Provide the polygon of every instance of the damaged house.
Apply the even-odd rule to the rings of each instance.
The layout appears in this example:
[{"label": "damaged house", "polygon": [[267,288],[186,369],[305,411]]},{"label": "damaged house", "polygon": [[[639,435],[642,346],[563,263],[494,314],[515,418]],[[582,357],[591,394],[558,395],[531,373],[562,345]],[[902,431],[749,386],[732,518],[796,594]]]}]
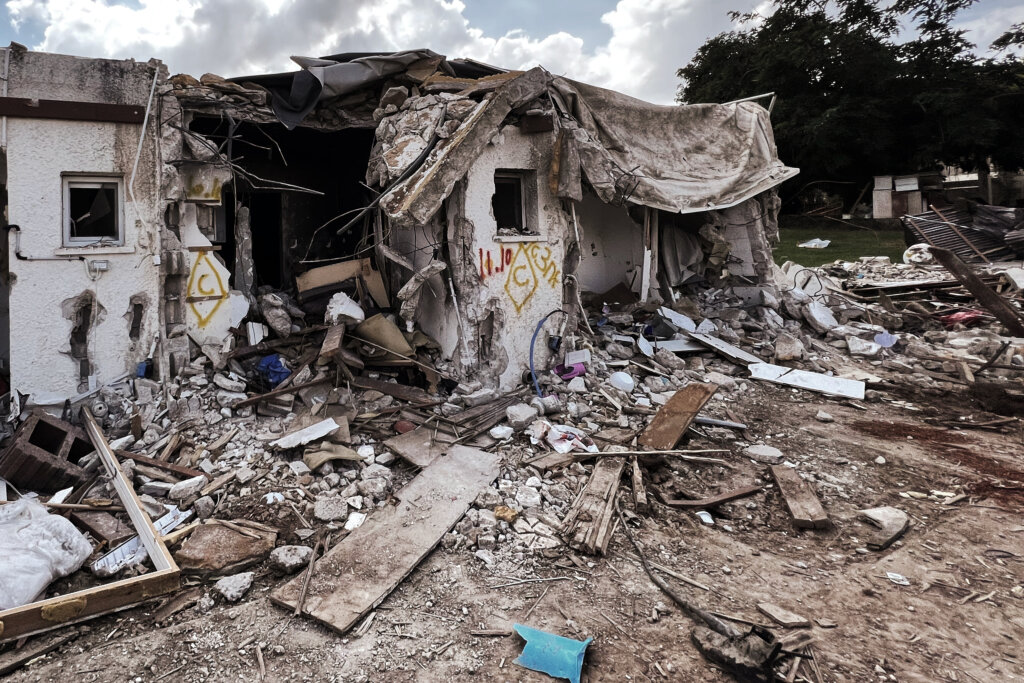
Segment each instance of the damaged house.
[{"label": "damaged house", "polygon": [[169,76],[161,63],[88,59],[31,52],[14,45],[4,51],[3,139],[8,230],[4,323],[34,344],[3,344],[13,396],[37,405],[58,405],[130,373],[171,378],[201,353],[221,368],[232,350],[320,323],[332,296],[342,291],[360,306],[355,336],[371,343],[381,367],[408,365],[425,346],[440,351],[434,366],[445,376],[504,391],[521,384],[531,361],[547,366],[552,348],[536,331],[554,339],[575,329],[583,300],[677,301],[687,285],[728,285],[752,301],[772,286],[770,244],[776,232],[777,185],[798,172],[778,161],[767,110],[749,101],[726,105],[659,106],[550,74],[541,67],[518,73],[420,50],[389,54],[344,54],[298,61],[301,71],[239,78]]}]

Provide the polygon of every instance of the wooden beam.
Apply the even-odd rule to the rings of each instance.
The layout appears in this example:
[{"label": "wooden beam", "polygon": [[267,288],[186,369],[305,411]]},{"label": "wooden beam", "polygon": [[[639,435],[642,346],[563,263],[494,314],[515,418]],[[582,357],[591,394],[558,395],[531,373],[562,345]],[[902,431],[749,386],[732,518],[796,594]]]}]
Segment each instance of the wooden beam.
[{"label": "wooden beam", "polygon": [[666,505],[672,507],[688,509],[714,507],[721,504],[749,496],[760,491],[762,487],[753,485],[744,487],[703,499],[691,500],[662,498],[662,502]]},{"label": "wooden beam", "polygon": [[676,392],[659,410],[650,424],[639,438],[638,443],[648,448],[658,450],[668,450],[674,448],[697,415],[718,389],[718,385],[707,383],[693,383]]},{"label": "wooden beam", "polygon": [[589,554],[605,554],[611,535],[611,528],[616,506],[615,501],[621,476],[625,466],[625,457],[609,457],[601,460],[595,465],[591,476],[580,495],[564,519],[561,527],[568,546]]},{"label": "wooden beam", "polygon": [[354,387],[365,390],[375,390],[398,399],[414,403],[426,403],[432,400],[430,395],[420,388],[391,382],[387,382],[366,377],[355,377],[350,384]]},{"label": "wooden beam", "polygon": [[340,541],[316,563],[316,570],[303,599],[302,590],[305,576],[300,575],[276,589],[270,596],[273,603],[288,610],[294,610],[301,603],[301,613],[316,619],[339,633],[345,633],[385,599],[433,549],[441,539],[464,515],[478,493],[496,479],[499,472],[500,457],[473,448],[454,446],[447,456],[425,469],[396,495],[400,504],[375,510],[366,522]]},{"label": "wooden beam", "polygon": [[144,105],[133,105],[24,98],[0,97],[0,115],[15,118],[46,119],[141,124],[144,120],[146,109]]},{"label": "wooden beam", "polygon": [[298,385],[294,385],[273,390],[269,392],[248,398],[235,404],[233,407],[238,408],[256,404],[264,400],[285,394],[291,394],[303,389],[331,382],[331,378],[324,377]]},{"label": "wooden beam", "polygon": [[770,468],[777,485],[796,526],[802,528],[823,529],[829,527],[829,519],[816,495],[794,469],[783,465],[775,465]]},{"label": "wooden beam", "polygon": [[185,478],[190,478],[203,475],[204,473],[198,470],[191,468],[173,464],[162,460],[149,457],[123,450],[117,450],[116,455],[120,457],[130,459],[137,463],[178,475]]}]

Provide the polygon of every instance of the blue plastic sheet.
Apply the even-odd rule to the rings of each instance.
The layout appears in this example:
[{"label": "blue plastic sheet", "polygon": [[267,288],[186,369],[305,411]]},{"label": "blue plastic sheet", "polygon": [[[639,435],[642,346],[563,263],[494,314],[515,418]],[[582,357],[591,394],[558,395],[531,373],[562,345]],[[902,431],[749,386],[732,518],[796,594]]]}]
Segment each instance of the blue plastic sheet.
[{"label": "blue plastic sheet", "polygon": [[261,359],[258,365],[258,372],[268,381],[272,388],[275,387],[287,378],[292,373],[289,369],[285,367],[279,354],[272,354]]},{"label": "blue plastic sheet", "polygon": [[574,640],[522,625],[514,624],[514,629],[526,642],[523,652],[514,662],[519,665],[558,678],[568,679],[572,683],[579,683],[586,649],[593,639],[589,638],[585,641]]}]

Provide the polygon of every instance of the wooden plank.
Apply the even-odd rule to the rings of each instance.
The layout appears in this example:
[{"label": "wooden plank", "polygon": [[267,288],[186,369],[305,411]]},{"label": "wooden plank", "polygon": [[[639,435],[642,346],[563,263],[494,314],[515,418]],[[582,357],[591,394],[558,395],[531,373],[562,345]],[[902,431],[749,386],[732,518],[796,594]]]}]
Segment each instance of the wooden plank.
[{"label": "wooden plank", "polygon": [[562,531],[568,545],[573,548],[589,554],[605,554],[611,534],[610,532],[615,510],[615,500],[625,463],[625,457],[609,457],[601,460],[595,465],[591,476],[580,495],[567,514],[562,524]]},{"label": "wooden plank", "polygon": [[141,124],[144,120],[146,107],[142,105],[134,105],[58,100],[5,97],[0,97],[0,116],[19,118],[47,119]]},{"label": "wooden plank", "polygon": [[816,495],[794,469],[783,465],[770,466],[772,475],[778,486],[795,524],[799,528],[823,529],[829,527],[829,519]]},{"label": "wooden plank", "polygon": [[123,450],[118,450],[115,455],[132,460],[140,464],[161,470],[187,478],[203,475],[204,473],[198,470],[191,468],[173,464],[162,460],[149,457]]},{"label": "wooden plank", "polygon": [[674,448],[699,412],[718,389],[717,385],[706,383],[693,383],[676,392],[658,411],[651,423],[639,438],[638,443],[643,446],[658,450],[668,450]]},{"label": "wooden plank", "polygon": [[860,400],[864,398],[865,386],[864,381],[854,380],[837,377],[765,363],[758,363],[747,366],[752,378],[814,391],[828,395],[839,396]]},{"label": "wooden plank", "polygon": [[674,499],[662,499],[663,504],[673,507],[688,509],[713,507],[728,502],[749,496],[760,491],[760,486],[753,485],[744,487],[706,498],[696,500]]},{"label": "wooden plank", "polygon": [[378,380],[366,377],[355,377],[351,383],[353,387],[365,390],[375,390],[402,400],[415,403],[426,403],[432,400],[430,395],[422,389],[406,385]]},{"label": "wooden plank", "polygon": [[450,446],[450,441],[445,441],[438,433],[436,439],[432,428],[422,426],[403,434],[393,437],[384,441],[386,447],[417,467],[425,468],[430,465],[447,451]]},{"label": "wooden plank", "polygon": [[645,512],[649,507],[647,492],[643,480],[642,475],[637,456],[631,457],[631,479],[635,509],[640,512]]},{"label": "wooden plank", "polygon": [[[323,623],[339,633],[344,633],[384,600],[434,548],[445,534],[462,518],[479,492],[497,478],[501,458],[493,454],[463,446],[453,446],[447,456],[425,469],[397,494],[398,505],[374,510],[365,523],[337,544],[317,562],[302,605],[301,613]],[[300,575],[273,591],[271,601],[285,609],[294,610],[300,599],[304,577]]]},{"label": "wooden plank", "polygon": [[319,359],[321,362],[330,361],[337,361],[341,359],[342,344],[344,340],[345,325],[334,325],[329,328],[327,332],[319,353]]},{"label": "wooden plank", "polygon": [[339,285],[347,280],[361,276],[366,285],[368,291],[375,303],[382,308],[390,308],[386,288],[379,272],[372,269],[370,259],[364,258],[310,269],[295,278],[300,300],[304,300],[316,295],[318,290],[339,289]]},{"label": "wooden plank", "polygon": [[77,638],[81,632],[77,627],[60,634],[56,634],[38,642],[33,642],[24,647],[4,653],[0,657],[0,676],[5,676],[17,670],[32,660],[48,653]]}]

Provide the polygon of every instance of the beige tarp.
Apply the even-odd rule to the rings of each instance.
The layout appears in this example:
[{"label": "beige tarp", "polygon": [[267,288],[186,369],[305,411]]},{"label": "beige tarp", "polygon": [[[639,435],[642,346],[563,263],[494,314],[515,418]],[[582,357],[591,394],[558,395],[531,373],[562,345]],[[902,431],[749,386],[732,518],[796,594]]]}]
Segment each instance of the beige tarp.
[{"label": "beige tarp", "polygon": [[391,218],[424,222],[435,213],[503,123],[510,112],[547,93],[566,118],[559,118],[559,197],[581,199],[581,175],[606,203],[644,205],[680,214],[730,207],[779,184],[799,172],[779,162],[767,110],[755,104],[667,106],[650,104],[616,92],[552,76],[538,67],[501,85],[461,126],[455,134],[439,143],[416,172],[382,197],[381,205]]},{"label": "beige tarp", "polygon": [[707,104],[679,106],[654,105],[617,92],[561,78],[553,78],[549,91],[580,127],[571,131],[577,147],[582,174],[604,202],[618,204],[624,201],[682,214],[731,207],[798,174],[779,160],[767,110],[751,102],[728,105]]}]

